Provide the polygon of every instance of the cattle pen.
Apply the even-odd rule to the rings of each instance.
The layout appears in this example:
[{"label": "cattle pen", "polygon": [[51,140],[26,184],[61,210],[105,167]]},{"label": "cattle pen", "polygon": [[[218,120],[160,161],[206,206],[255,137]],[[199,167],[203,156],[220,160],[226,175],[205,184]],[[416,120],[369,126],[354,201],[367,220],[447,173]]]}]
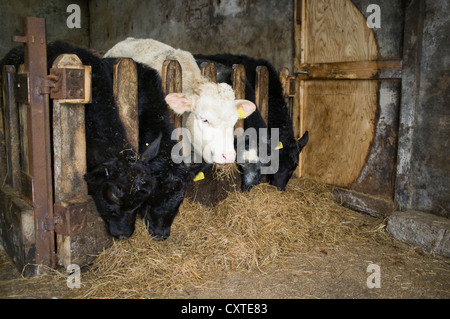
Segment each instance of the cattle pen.
[{"label": "cattle pen", "polygon": [[[122,2],[115,0],[23,1],[21,9],[15,0],[0,3],[0,17],[6,21],[0,40],[0,298],[96,298],[189,299],[189,312],[201,303],[192,299],[416,298],[443,299],[450,298],[450,248],[448,138],[448,71],[447,60],[450,13],[446,0],[287,0],[273,1],[251,0],[157,0]],[[190,131],[197,126],[214,137],[207,142],[220,150],[199,162],[175,162],[186,149],[195,158],[199,141],[175,133]],[[272,161],[276,156],[279,165],[276,173],[260,173],[273,163],[262,161],[264,151]],[[232,134],[224,143],[217,138],[237,117]],[[169,306],[165,314],[175,317],[187,309]],[[221,94],[201,95],[205,83]],[[256,147],[249,140],[251,130],[258,131]],[[179,53],[189,57],[195,68],[189,68]],[[280,310],[267,301],[270,316]],[[225,304],[213,299],[217,311]],[[241,140],[245,140],[243,154],[238,151]],[[122,45],[129,53],[112,50]],[[227,115],[217,122],[219,110]]]},{"label": "cattle pen", "polygon": [[[24,21],[26,36],[14,37],[15,41],[24,43],[26,54],[25,64],[16,71],[14,66],[3,65],[2,82],[4,101],[2,116],[4,125],[1,133],[5,147],[2,151],[2,178],[5,182],[1,192],[2,214],[2,240],[8,253],[22,272],[29,275],[40,274],[42,268],[76,264],[83,266],[92,263],[93,257],[111,244],[111,239],[105,228],[87,191],[87,187],[83,177],[86,172],[86,146],[84,128],[84,105],[91,102],[91,75],[90,66],[84,66],[77,56],[69,54],[61,55],[52,65],[47,76],[45,19],[26,17]],[[136,65],[131,58],[122,58],[114,65],[113,84],[115,102],[128,139],[134,148],[138,149],[139,135],[137,89],[138,83]],[[188,192],[188,198],[207,204],[214,204],[227,197],[227,191],[238,189],[240,182],[235,173],[215,180],[215,173],[212,169],[206,181],[193,182]],[[163,66],[162,85],[165,94],[181,92],[182,69],[177,60],[167,60]],[[268,122],[268,72],[265,65],[257,68],[256,93],[256,103],[265,122]],[[233,65],[232,81],[236,96],[241,99],[245,97],[245,70],[242,65]],[[295,95],[292,82],[293,76],[284,68],[279,73],[285,87],[287,100]],[[214,63],[202,63],[202,75],[215,82],[217,71]],[[171,121],[177,129],[181,127],[181,118],[171,111]],[[44,117],[40,118],[30,113],[37,108],[34,103],[41,107]],[[44,65],[42,70],[30,69],[30,65]],[[45,184],[39,182],[38,173],[42,173]],[[243,118],[234,127],[243,128]],[[35,135],[45,132],[39,141]],[[42,202],[49,206],[41,209]],[[32,127],[36,127],[38,132],[33,132]]]}]

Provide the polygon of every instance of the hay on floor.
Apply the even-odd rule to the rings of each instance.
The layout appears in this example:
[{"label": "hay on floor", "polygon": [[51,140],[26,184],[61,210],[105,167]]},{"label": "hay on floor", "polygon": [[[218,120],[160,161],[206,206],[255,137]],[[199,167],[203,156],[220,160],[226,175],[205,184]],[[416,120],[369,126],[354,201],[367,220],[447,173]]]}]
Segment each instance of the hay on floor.
[{"label": "hay on floor", "polygon": [[384,229],[384,220],[370,218],[368,223],[361,221],[360,214],[344,208],[332,200],[331,188],[310,181],[292,179],[284,193],[267,184],[262,184],[245,193],[233,193],[225,200],[215,207],[207,207],[185,200],[180,208],[180,212],[174,222],[169,239],[163,242],[151,240],[142,221],[137,221],[135,234],[129,240],[115,240],[113,247],[104,251],[83,278],[82,288],[76,291],[79,297],[104,298],[138,298],[153,294],[195,286],[214,278],[215,274],[230,270],[246,271],[255,269],[263,271],[269,267],[283,264],[283,260],[293,254],[313,248],[322,249],[332,247],[348,238],[357,236],[362,241],[373,241],[375,236]]}]

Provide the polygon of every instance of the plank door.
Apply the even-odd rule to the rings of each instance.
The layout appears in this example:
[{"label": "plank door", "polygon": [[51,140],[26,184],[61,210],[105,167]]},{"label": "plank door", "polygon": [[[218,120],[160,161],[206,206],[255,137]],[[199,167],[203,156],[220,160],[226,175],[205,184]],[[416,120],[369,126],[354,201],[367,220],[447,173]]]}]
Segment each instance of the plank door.
[{"label": "plank door", "polygon": [[[387,105],[381,106],[379,99],[380,91],[384,86],[381,81],[381,77],[391,77],[401,67],[399,61],[378,61],[378,49],[373,30],[368,27],[365,18],[350,0],[300,0],[296,2],[295,23],[295,43],[296,47],[295,68],[299,90],[294,106],[299,109],[298,117],[294,118],[294,127],[299,127],[298,137],[308,129],[310,136],[309,143],[302,151],[297,176],[310,178],[322,183],[336,186],[335,195],[344,205],[376,215],[387,215],[393,208],[397,128],[393,127],[390,132],[379,131],[386,117],[380,116],[386,109]],[[388,85],[398,88],[399,82]]]}]

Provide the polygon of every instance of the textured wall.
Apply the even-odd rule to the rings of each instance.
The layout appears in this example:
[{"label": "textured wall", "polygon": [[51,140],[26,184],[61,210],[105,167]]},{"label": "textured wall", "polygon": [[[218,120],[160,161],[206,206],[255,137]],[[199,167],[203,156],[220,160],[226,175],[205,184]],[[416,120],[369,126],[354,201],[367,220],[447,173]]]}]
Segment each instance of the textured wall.
[{"label": "textured wall", "polygon": [[227,52],[237,54],[246,54],[253,57],[264,58],[273,63],[276,68],[283,66],[292,68],[293,58],[293,10],[294,2],[290,0],[267,1],[263,0],[170,0],[149,0],[145,1],[133,0],[126,1],[112,0],[99,0],[90,2],[90,26],[91,48],[99,50],[105,50],[129,36],[153,38],[166,43],[172,46],[196,53],[210,54]]},{"label": "textured wall", "polygon": [[[12,35],[23,35],[23,18],[27,16],[46,18],[47,37],[48,41],[63,40],[79,46],[85,47],[89,47],[89,41],[88,0],[22,0],[18,1],[14,0],[0,0],[0,19],[1,23],[0,42],[0,58],[12,48],[20,44],[11,41]],[[68,4],[79,4],[81,11],[81,28],[77,29],[69,29],[66,24],[67,17],[71,14],[66,12]]]},{"label": "textured wall", "polygon": [[396,200],[403,207],[434,213],[446,217],[450,217],[450,146],[449,142],[450,130],[450,92],[449,88],[450,78],[449,37],[450,33],[450,3],[445,0],[412,0],[406,11],[405,20],[405,30],[402,83],[402,99],[400,123],[399,154],[398,160]]}]

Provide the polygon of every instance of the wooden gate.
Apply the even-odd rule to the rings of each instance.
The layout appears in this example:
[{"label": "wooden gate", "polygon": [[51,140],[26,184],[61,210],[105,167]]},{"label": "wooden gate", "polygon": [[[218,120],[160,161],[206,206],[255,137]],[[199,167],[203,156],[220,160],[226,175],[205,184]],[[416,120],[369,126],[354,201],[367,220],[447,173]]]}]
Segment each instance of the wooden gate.
[{"label": "wooden gate", "polygon": [[[294,118],[294,126],[301,132],[310,131],[310,140],[308,146],[301,154],[298,176],[304,176],[336,187],[335,194],[339,201],[354,209],[377,215],[386,215],[394,210],[394,192],[397,143],[398,104],[400,88],[401,60],[379,60],[377,44],[372,29],[368,28],[364,17],[350,0],[298,0],[296,4],[295,34],[296,46],[295,68],[297,75],[297,84],[300,89],[296,101],[296,107],[299,111]],[[390,93],[392,101],[385,102],[379,98],[382,91]]]},{"label": "wooden gate", "polygon": [[[14,36],[13,41],[24,43],[25,63],[16,70],[14,66],[4,66],[2,72],[2,88],[1,135],[1,174],[2,184],[0,190],[0,236],[3,246],[19,270],[28,275],[39,274],[49,267],[54,267],[58,264],[66,267],[70,264],[85,265],[93,261],[94,255],[110,244],[111,240],[90,196],[88,197],[86,183],[83,177],[86,171],[86,153],[84,104],[89,103],[91,98],[90,85],[91,77],[90,66],[83,66],[77,56],[70,54],[61,55],[56,59],[47,75],[47,48],[44,19],[27,17],[24,21],[25,36]],[[49,102],[53,99],[53,107]]]}]

